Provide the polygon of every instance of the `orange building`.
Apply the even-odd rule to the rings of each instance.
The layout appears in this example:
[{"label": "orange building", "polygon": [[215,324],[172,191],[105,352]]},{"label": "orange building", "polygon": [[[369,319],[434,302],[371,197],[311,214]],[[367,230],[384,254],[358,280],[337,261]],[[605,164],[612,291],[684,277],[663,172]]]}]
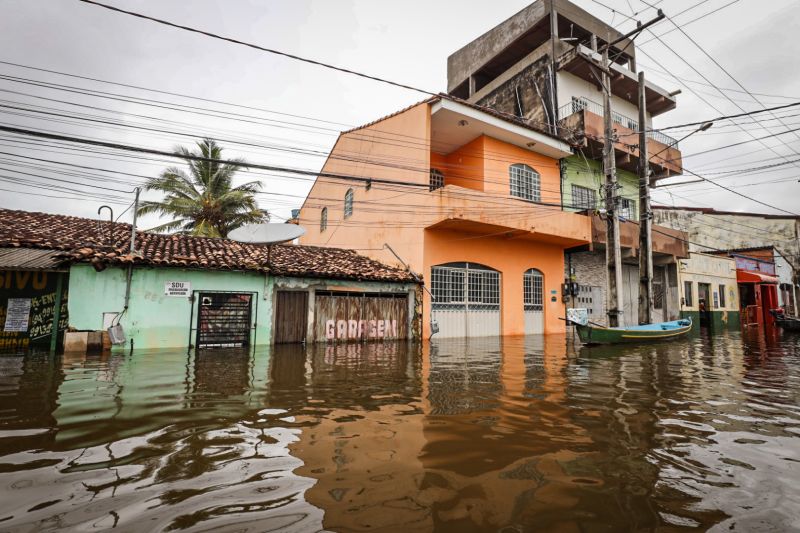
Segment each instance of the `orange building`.
[{"label": "orange building", "polygon": [[439,325],[438,338],[564,332],[561,286],[564,277],[564,249],[591,242],[590,218],[562,210],[560,159],[571,154],[566,142],[503,114],[447,97],[434,97],[377,121],[341,134],[301,209],[299,219],[307,231],[301,244],[360,249],[362,253],[391,264],[405,264],[425,281],[427,290],[423,302],[423,335],[431,334],[431,318]]}]

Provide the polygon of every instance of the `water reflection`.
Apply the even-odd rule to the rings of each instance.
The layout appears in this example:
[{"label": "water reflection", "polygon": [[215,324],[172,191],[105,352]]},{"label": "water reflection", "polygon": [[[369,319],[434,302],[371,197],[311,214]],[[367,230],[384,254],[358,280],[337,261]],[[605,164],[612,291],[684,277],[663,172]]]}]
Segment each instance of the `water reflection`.
[{"label": "water reflection", "polygon": [[141,352],[123,356],[74,358],[39,356],[0,357],[0,530],[119,528],[126,530],[353,531],[376,530],[451,531],[650,530],[654,529],[785,530],[800,528],[800,499],[793,487],[800,472],[799,340],[778,332],[767,336],[745,331],[710,336],[704,332],[683,342],[626,347],[581,347],[560,337],[452,340],[416,345],[401,343],[325,346],[281,346],[259,352],[211,351],[195,355],[173,352]]}]

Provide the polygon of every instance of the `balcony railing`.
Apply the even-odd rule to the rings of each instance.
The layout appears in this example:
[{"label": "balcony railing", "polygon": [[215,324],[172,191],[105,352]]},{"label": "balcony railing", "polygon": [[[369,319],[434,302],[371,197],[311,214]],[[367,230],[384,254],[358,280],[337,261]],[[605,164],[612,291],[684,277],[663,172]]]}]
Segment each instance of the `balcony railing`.
[{"label": "balcony railing", "polygon": [[[582,110],[586,110],[600,116],[604,115],[602,105],[587,98],[573,98],[571,102],[561,107],[558,111],[558,118],[561,122],[569,116]],[[633,131],[639,131],[639,125],[638,121],[613,111],[612,112],[612,120],[613,122]],[[673,138],[658,131],[647,131],[647,137],[661,143],[678,149],[678,141]]]}]

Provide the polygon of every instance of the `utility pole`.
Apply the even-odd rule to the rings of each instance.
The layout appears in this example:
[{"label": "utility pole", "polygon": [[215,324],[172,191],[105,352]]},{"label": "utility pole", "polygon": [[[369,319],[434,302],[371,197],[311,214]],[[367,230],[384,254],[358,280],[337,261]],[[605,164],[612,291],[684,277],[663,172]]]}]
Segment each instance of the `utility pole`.
[{"label": "utility pole", "polygon": [[608,318],[610,327],[624,326],[624,305],[622,295],[622,273],[619,216],[618,204],[619,204],[614,147],[614,135],[611,106],[611,86],[609,58],[609,46],[605,46],[603,52],[603,60],[601,81],[603,92],[604,133],[604,162],[605,184],[605,201],[607,224],[606,253],[608,287],[607,300]]},{"label": "utility pole", "polygon": [[652,234],[652,218],[649,188],[650,175],[647,139],[645,79],[644,72],[638,72],[639,137],[639,220],[640,224],[639,247],[639,297],[638,318],[639,324],[650,324],[653,320],[653,283]]},{"label": "utility pole", "polygon": [[133,208],[133,217],[131,230],[130,251],[130,255],[135,255],[135,250],[136,228],[138,213],[138,207],[139,201],[140,189],[138,186],[135,190],[135,196]]}]

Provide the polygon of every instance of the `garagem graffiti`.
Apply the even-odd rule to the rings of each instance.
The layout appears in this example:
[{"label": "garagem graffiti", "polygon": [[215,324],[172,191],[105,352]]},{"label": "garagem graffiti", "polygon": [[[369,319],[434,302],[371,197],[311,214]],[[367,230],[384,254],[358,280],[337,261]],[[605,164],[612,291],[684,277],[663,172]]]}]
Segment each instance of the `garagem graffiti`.
[{"label": "garagem graffiti", "polygon": [[326,337],[329,340],[381,339],[397,338],[397,320],[387,320],[327,320],[325,325]]}]

